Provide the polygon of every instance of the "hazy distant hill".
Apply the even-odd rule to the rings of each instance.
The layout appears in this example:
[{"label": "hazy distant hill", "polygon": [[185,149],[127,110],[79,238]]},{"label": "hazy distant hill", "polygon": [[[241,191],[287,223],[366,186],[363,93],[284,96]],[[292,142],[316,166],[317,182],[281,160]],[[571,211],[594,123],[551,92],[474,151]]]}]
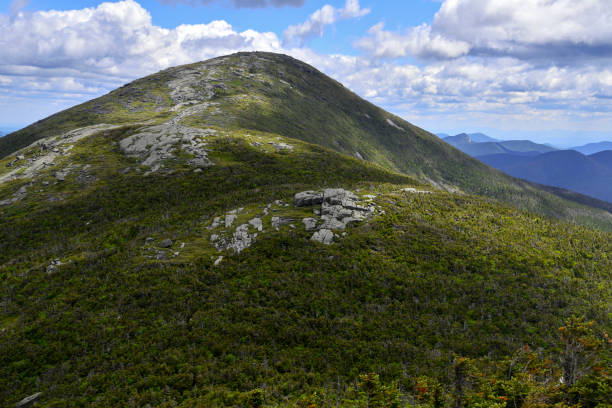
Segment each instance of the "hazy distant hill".
[{"label": "hazy distant hill", "polygon": [[[497,142],[501,140],[497,139],[496,139],[482,133],[468,133],[467,134],[473,142],[479,143],[484,142]],[[440,138],[445,139],[451,137],[456,137],[445,133],[437,133],[436,135]],[[464,135],[467,133],[463,133],[461,134],[455,135],[458,136]]]},{"label": "hazy distant hill", "polygon": [[612,150],[606,150],[590,155],[589,158],[608,168],[612,171]]},{"label": "hazy distant hill", "polygon": [[486,142],[498,142],[501,140],[493,138],[485,134],[481,133],[468,133],[468,134],[473,142],[479,142],[477,143]]},{"label": "hazy distant hill", "polygon": [[510,175],[539,183],[568,189],[607,201],[612,202],[612,151],[604,151],[588,156],[574,150],[563,150],[550,152],[535,156],[519,156],[512,154],[497,154],[478,157],[480,160]]},{"label": "hazy distant hill", "polygon": [[[478,142],[474,136],[464,133],[454,136],[446,137],[443,140],[467,154],[474,157],[497,154],[532,155],[543,153],[556,150],[556,149],[550,146],[542,144],[538,144],[527,140],[520,140],[500,141],[494,142],[490,141]],[[478,133],[476,137],[479,141],[489,137]]]},{"label": "hazy distant hill", "polygon": [[575,150],[586,155],[590,155],[599,152],[607,150],[612,150],[612,142],[608,141],[602,141],[604,142],[591,143],[580,146],[570,148],[571,150]]}]

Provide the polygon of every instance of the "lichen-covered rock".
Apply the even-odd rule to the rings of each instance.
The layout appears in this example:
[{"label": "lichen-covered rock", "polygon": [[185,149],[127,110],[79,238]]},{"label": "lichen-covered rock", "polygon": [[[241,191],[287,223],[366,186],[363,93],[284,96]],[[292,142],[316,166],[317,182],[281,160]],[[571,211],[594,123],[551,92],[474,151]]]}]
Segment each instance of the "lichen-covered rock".
[{"label": "lichen-covered rock", "polygon": [[250,246],[252,244],[254,236],[250,235],[248,231],[249,227],[249,224],[243,224],[236,228],[231,241],[226,249],[233,249],[235,253],[239,253]]},{"label": "lichen-covered rock", "polygon": [[313,218],[304,218],[302,221],[305,227],[306,231],[311,231],[315,229],[316,229],[317,223],[317,219]]},{"label": "lichen-covered rock", "polygon": [[259,231],[262,231],[263,229],[263,223],[261,219],[262,218],[254,218],[249,221],[249,224]]},{"label": "lichen-covered rock", "polygon": [[237,216],[234,214],[227,214],[225,218],[225,227],[227,228],[231,227],[234,221],[236,220]]},{"label": "lichen-covered rock", "polygon": [[327,202],[333,205],[338,205],[342,204],[342,201],[347,199],[354,201],[359,201],[359,198],[355,194],[350,191],[339,188],[331,188],[323,190],[323,201]]},{"label": "lichen-covered rock", "polygon": [[224,223],[224,219],[221,217],[215,217],[212,223],[208,228],[210,230],[217,228],[220,226]]},{"label": "lichen-covered rock", "polygon": [[38,392],[21,400],[15,404],[15,408],[23,408],[32,406],[36,401],[38,399],[42,396],[42,392]]},{"label": "lichen-covered rock", "polygon": [[165,239],[161,241],[159,245],[162,248],[170,248],[172,246],[173,242],[173,241],[169,239]]},{"label": "lichen-covered rock", "polygon": [[311,238],[311,240],[322,243],[328,245],[332,244],[334,235],[332,231],[328,229],[319,229],[321,230],[315,232]]},{"label": "lichen-covered rock", "polygon": [[321,192],[309,191],[305,191],[295,194],[294,199],[294,205],[297,207],[311,206],[312,205],[321,204],[323,200],[323,195]]}]

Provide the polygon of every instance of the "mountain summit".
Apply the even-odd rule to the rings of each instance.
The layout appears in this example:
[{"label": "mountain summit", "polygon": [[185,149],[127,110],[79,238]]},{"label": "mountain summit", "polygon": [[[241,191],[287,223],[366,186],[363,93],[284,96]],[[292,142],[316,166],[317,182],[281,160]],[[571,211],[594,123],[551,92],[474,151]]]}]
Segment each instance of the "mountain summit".
[{"label": "mountain summit", "polygon": [[0,405],[52,407],[254,407],[397,406],[408,401],[423,406],[526,406],[533,401],[540,407],[606,404],[610,393],[605,331],[612,327],[609,309],[612,242],[610,205],[570,192],[546,188],[506,176],[461,152],[431,134],[367,102],[312,67],[287,56],[265,53],[242,53],[166,70],[133,82],[104,96],[50,117],[0,139]]},{"label": "mountain summit", "polygon": [[[128,84],[104,96],[55,115],[0,139],[0,157],[4,157],[39,140],[71,131],[88,135],[102,130],[124,127],[127,138],[119,143],[123,154],[138,158],[153,171],[161,169],[178,156],[175,147],[180,143],[185,154],[192,155],[191,164],[204,165],[208,163],[205,145],[206,136],[218,132],[257,131],[312,143],[407,175],[419,181],[445,190],[486,195],[531,211],[595,225],[610,224],[610,215],[591,206],[607,209],[606,205],[586,198],[577,201],[590,203],[591,209],[577,204],[573,194],[551,193],[532,184],[509,177],[456,150],[429,133],[367,102],[311,66],[288,56],[269,53],[255,52],[235,54],[189,65],[172,68]],[[579,218],[574,208],[581,208]]]}]

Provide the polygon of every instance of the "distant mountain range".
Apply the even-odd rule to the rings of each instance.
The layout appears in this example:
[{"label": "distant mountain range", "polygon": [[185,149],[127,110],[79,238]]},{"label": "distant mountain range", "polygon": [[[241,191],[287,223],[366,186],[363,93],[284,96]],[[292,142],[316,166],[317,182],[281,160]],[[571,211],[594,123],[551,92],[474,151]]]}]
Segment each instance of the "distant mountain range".
[{"label": "distant mountain range", "polygon": [[456,135],[444,137],[443,140],[467,154],[473,157],[478,157],[486,155],[499,154],[508,154],[524,156],[535,155],[552,151],[557,150],[556,148],[542,144],[538,144],[528,140],[520,140],[500,141],[489,137],[483,134],[469,134],[464,133]]},{"label": "distant mountain range", "polygon": [[478,157],[481,161],[506,173],[513,176],[542,184],[569,189],[587,195],[612,202],[612,150],[600,152],[588,156],[574,150],[558,150],[534,156],[519,156],[511,154],[496,154]]},{"label": "distant mountain range", "polygon": [[[469,155],[477,158],[487,164],[512,176],[541,184],[568,189],[600,199],[612,202],[612,142],[605,142],[593,143],[565,150],[560,150],[548,144],[540,144],[525,140],[500,141],[492,142],[487,140],[488,136],[479,133],[478,139],[469,134],[464,133],[453,136],[444,136],[443,140]],[[480,142],[475,140],[484,140]]]},{"label": "distant mountain range", "polygon": [[493,138],[485,134],[481,133],[471,133],[467,134],[463,133],[455,136],[453,136],[443,133],[438,133],[437,136],[443,139],[450,138],[448,137],[454,138],[462,135],[466,135],[469,136],[470,140],[473,142],[479,143],[486,142],[496,142],[500,141],[500,140]]},{"label": "distant mountain range", "polygon": [[583,154],[588,155],[608,150],[612,150],[612,142],[608,141],[602,141],[604,142],[591,143],[581,146],[573,147],[569,150],[575,150]]}]

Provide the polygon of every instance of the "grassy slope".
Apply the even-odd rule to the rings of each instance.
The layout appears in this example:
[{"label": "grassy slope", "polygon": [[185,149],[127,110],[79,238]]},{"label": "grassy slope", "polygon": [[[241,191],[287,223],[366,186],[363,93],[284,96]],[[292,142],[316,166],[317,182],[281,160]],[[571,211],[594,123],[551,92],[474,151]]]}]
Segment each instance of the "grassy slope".
[{"label": "grassy slope", "polygon": [[[81,182],[75,169],[64,182],[55,182],[53,166],[32,182],[14,181],[0,185],[0,196],[3,200],[28,183],[28,197],[0,211],[0,404],[9,405],[39,390],[45,393],[39,406],[249,406],[243,400],[254,387],[264,387],[267,404],[295,403],[299,396],[332,387],[341,394],[349,392],[358,373],[376,370],[387,381],[398,380],[408,395],[418,374],[440,379],[450,393],[451,363],[455,354],[501,362],[526,343],[554,354],[558,328],[569,315],[583,315],[597,322],[597,329],[610,329],[611,234],[525,213],[486,198],[440,191],[429,195],[412,195],[398,192],[404,186],[418,186],[423,177],[435,178],[452,168],[421,161],[423,172],[410,177],[333,151],[351,152],[355,126],[348,111],[336,129],[331,117],[314,135],[336,135],[342,142],[314,140],[333,149],[269,133],[241,129],[260,126],[254,117],[251,127],[241,121],[254,100],[236,96],[247,84],[253,95],[262,95],[260,88],[278,92],[286,84],[269,83],[262,74],[257,82],[219,81],[225,85],[213,99],[223,111],[186,119],[185,123],[217,127],[219,134],[209,140],[210,157],[216,165],[196,174],[183,156],[169,164],[173,171],[143,176],[144,169],[120,152],[116,142],[138,129],[130,125],[77,142],[69,159],[72,164],[88,164],[96,182]],[[376,201],[387,213],[349,229],[347,236],[330,247],[313,244],[299,222],[262,235],[254,246],[238,256],[227,256],[217,268],[212,264],[219,254],[210,243],[208,226],[213,218],[239,206],[255,212],[278,198],[290,202],[294,193],[307,189],[337,186],[379,195]],[[170,115],[159,78],[153,75],[78,108],[82,118],[68,110],[36,128],[22,130],[25,142],[13,135],[8,150],[42,135],[86,124],[161,120]],[[430,145],[428,133],[415,128],[416,138],[385,135],[385,143],[406,143],[424,155],[430,148],[439,158],[447,153],[452,166],[469,159],[441,143],[442,153]],[[389,168],[420,165],[401,160],[368,138],[359,152]],[[144,238],[172,238],[179,255],[163,262],[149,258],[158,249]],[[544,197],[555,207],[554,196],[520,190],[514,193],[540,207]],[[277,152],[267,144],[279,140],[294,146],[294,152]],[[312,209],[276,209],[304,218]],[[45,270],[54,258],[65,263],[51,275]],[[296,106],[311,109],[308,119],[322,111],[303,101]],[[577,206],[570,209],[590,220],[590,210]],[[304,139],[318,121],[305,122]],[[268,111],[271,126],[277,122],[276,113]],[[256,104],[274,108],[262,96]],[[385,114],[367,103],[372,114]],[[2,169],[12,158],[0,159]]]},{"label": "grassy slope", "polygon": [[[398,193],[400,187],[418,184],[412,179],[314,145],[286,140],[296,146],[295,153],[265,153],[251,145],[245,132],[229,132],[210,141],[211,156],[216,164],[198,175],[177,161],[173,173],[143,177],[139,171],[118,172],[137,165],[122,155],[114,143],[132,130],[126,127],[83,140],[76,147],[79,160],[90,163],[99,182],[83,186],[73,176],[2,211],[0,227],[0,401],[12,403],[38,390],[45,394],[39,406],[206,406],[213,405],[244,406],[245,392],[263,386],[268,404],[294,401],[301,394],[332,385],[345,393],[358,373],[375,370],[386,380],[396,379],[409,388],[415,375],[427,374],[450,382],[449,364],[454,354],[501,359],[526,343],[551,351],[564,318],[576,313],[597,321],[600,328],[610,327],[610,305],[611,235],[534,216],[482,198],[442,192],[426,195]],[[206,228],[213,217],[238,206],[259,208],[276,199],[290,200],[295,191],[334,185],[375,194],[387,214],[350,229],[348,236],[330,247],[313,244],[302,227],[264,234],[253,247],[213,267],[217,252],[211,249]],[[187,243],[180,256],[164,262],[147,259],[147,236]],[[64,262],[57,273],[47,274],[44,268],[56,257]],[[51,204],[45,201],[52,194],[65,199]],[[1,187],[3,191],[19,188],[15,184]]]},{"label": "grassy slope", "polygon": [[168,81],[181,76],[185,70],[196,69],[202,72],[202,81],[217,86],[212,102],[217,104],[207,112],[183,119],[184,123],[195,126],[214,126],[236,129],[248,129],[270,132],[324,146],[351,155],[358,153],[366,159],[392,170],[405,173],[423,182],[430,182],[450,188],[458,188],[469,193],[492,197],[526,210],[608,230],[612,229],[612,217],[603,203],[589,199],[591,208],[581,205],[588,200],[572,201],[572,196],[561,197],[534,184],[510,177],[460,152],[431,134],[367,102],[312,67],[290,57],[267,53],[241,53],[213,60],[223,62],[215,69],[215,75],[207,78],[212,69],[206,62],[170,69],[134,82],[105,96],[60,113],[29,127],[0,139],[0,158],[42,137],[71,128],[99,123],[130,123],[147,120],[159,121],[175,114],[168,110],[170,105],[167,86]]}]

